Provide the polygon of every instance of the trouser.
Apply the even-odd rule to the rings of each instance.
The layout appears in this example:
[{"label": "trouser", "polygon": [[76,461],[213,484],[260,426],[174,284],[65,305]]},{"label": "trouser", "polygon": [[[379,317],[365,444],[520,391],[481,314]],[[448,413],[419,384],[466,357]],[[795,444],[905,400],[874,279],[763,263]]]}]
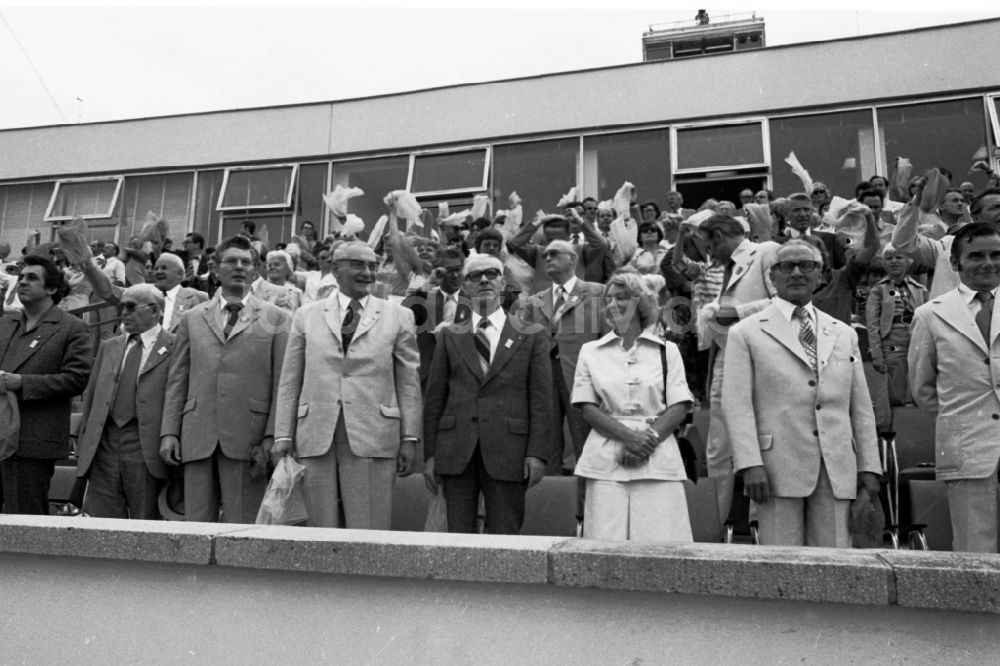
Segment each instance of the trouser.
[{"label": "trouser", "polygon": [[308,525],[319,527],[345,527],[349,529],[366,529],[389,530],[391,526],[391,514],[394,483],[396,476],[396,458],[360,458],[351,451],[342,414],[335,428],[332,444],[326,453],[320,456],[299,458],[299,462],[306,467],[303,479],[303,490],[308,516]]},{"label": "trouser", "polygon": [[485,509],[485,532],[492,534],[519,534],[524,518],[527,481],[519,482],[502,481],[490,477],[484,464],[478,442],[473,455],[463,473],[456,475],[442,475],[447,512],[448,531],[454,533],[475,533],[480,492],[483,496]]},{"label": "trouser", "polygon": [[588,479],[583,538],[610,541],[656,541],[689,542],[693,541],[684,485],[682,481],[639,480],[626,482]]},{"label": "trouser", "polygon": [[97,450],[88,472],[89,481],[82,508],[85,513],[94,517],[155,520],[160,518],[157,502],[158,494],[163,482],[150,473],[143,456],[138,424],[135,419],[120,429],[113,420],[108,419]]},{"label": "trouser", "polygon": [[805,546],[843,548],[850,548],[851,542],[848,521],[851,500],[841,500],[834,497],[828,473],[822,462],[817,483],[812,493],[805,498],[790,498],[772,497],[764,504],[752,503],[756,508],[760,543],[764,545]]},{"label": "trouser", "polygon": [[252,479],[248,473],[252,462],[227,458],[218,443],[213,454],[204,459],[184,463],[185,520],[189,522],[220,522],[220,509],[222,522],[254,524],[267,484],[266,478]]},{"label": "trouser", "polygon": [[716,480],[717,498],[720,518],[725,521],[730,513],[734,489],[734,476],[732,450],[723,417],[722,404],[722,389],[724,377],[724,349],[718,348],[715,352],[709,395],[710,405],[708,436],[706,447],[706,461],[708,475]]},{"label": "trouser", "polygon": [[21,457],[16,454],[0,463],[0,479],[2,479],[3,499],[3,513],[11,514],[49,515],[49,506],[48,497],[51,480],[54,472],[55,461],[51,459],[40,459]]},{"label": "trouser", "polygon": [[998,492],[998,483],[996,470],[987,477],[979,479],[966,479],[946,482],[953,536],[953,550],[967,552],[998,553]]}]

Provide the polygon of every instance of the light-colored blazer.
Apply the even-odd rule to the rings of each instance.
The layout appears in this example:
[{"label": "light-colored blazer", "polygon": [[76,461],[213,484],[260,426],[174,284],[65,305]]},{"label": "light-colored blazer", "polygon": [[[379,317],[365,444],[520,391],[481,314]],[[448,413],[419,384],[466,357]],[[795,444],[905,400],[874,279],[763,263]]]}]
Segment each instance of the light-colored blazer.
[{"label": "light-colored blazer", "polygon": [[218,443],[227,457],[238,460],[250,460],[251,450],[274,431],[274,403],[288,336],[289,316],[285,311],[250,295],[240,317],[227,340],[224,336],[219,293],[212,299],[182,314],[169,372],[161,432],[161,436],[172,435],[180,437],[182,462],[190,462],[210,457]]},{"label": "light-colored blazer", "polygon": [[302,292],[294,285],[290,283],[280,286],[262,280],[258,284],[253,293],[258,298],[262,300],[273,304],[293,314],[302,305]]},{"label": "light-colored blazer", "polygon": [[419,376],[419,359],[413,313],[401,305],[370,296],[346,354],[342,350],[341,331],[343,316],[336,292],[325,299],[303,306],[294,316],[278,393],[275,438],[293,438],[295,454],[299,457],[321,456],[329,450],[338,420],[342,414],[351,450],[358,457],[393,458],[398,455],[401,435],[422,437],[423,404]]},{"label": "light-colored blazer", "polygon": [[[157,478],[166,479],[167,471],[159,453],[160,434],[166,385],[175,337],[162,328],[145,362],[139,372],[136,394],[136,411],[143,458],[150,473]],[[86,476],[98,448],[116,392],[116,386],[128,340],[128,335],[120,335],[103,342],[98,352],[93,371],[82,399],[82,419],[83,427],[78,440],[79,461],[77,467],[78,477]]]},{"label": "light-colored blazer", "polygon": [[910,385],[915,401],[927,414],[936,419],[936,477],[940,480],[983,478],[995,473],[1000,451],[1000,331],[1000,308],[994,308],[991,330],[991,342],[988,348],[960,292],[955,289],[929,301],[916,310],[908,356]]},{"label": "light-colored blazer", "polygon": [[[566,303],[560,322],[559,332],[554,337],[559,346],[559,358],[565,384],[568,390],[572,390],[577,362],[581,348],[585,343],[599,339],[611,329],[604,318],[603,297],[604,284],[583,281],[578,279]],[[518,314],[526,325],[536,324],[542,327],[546,333],[551,333],[554,308],[552,288],[550,287],[530,296]]]},{"label": "light-colored blazer", "polygon": [[[766,307],[776,292],[770,277],[770,270],[775,261],[777,252],[782,246],[770,240],[759,244],[745,239],[737,248],[731,257],[734,264],[729,282],[716,300],[721,307],[735,307],[740,320]],[[721,348],[725,347],[728,329],[715,325],[709,327],[708,341],[713,342]]]},{"label": "light-colored blazer", "polygon": [[813,373],[798,338],[798,329],[773,304],[731,327],[726,350],[722,405],[725,423],[732,443],[735,468],[741,470],[762,464],[767,472],[772,494],[782,498],[808,497],[815,488],[822,460],[826,467],[836,499],[852,499],[856,496],[858,472],[881,473],[873,408],[865,378],[856,335],[852,328],[816,309],[818,376]]},{"label": "light-colored blazer", "polygon": [[182,315],[198,305],[207,301],[208,297],[206,292],[187,287],[181,287],[175,300],[170,326],[167,332],[176,333]]}]

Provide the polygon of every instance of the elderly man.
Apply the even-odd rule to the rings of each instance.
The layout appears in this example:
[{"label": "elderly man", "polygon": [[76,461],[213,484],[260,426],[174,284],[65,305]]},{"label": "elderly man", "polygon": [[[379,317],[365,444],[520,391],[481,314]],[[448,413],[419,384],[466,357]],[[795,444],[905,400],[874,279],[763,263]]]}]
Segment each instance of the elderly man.
[{"label": "elderly man", "polygon": [[163,482],[167,477],[167,469],[159,454],[160,431],[169,365],[175,337],[163,329],[159,322],[164,304],[163,294],[150,284],[139,284],[126,289],[121,296],[123,335],[106,340],[99,349],[91,377],[83,396],[82,429],[78,437],[79,458],[77,476],[90,479],[82,509],[93,517],[158,519],[157,497]]},{"label": "elderly man", "polygon": [[552,374],[548,334],[540,327],[529,333],[506,315],[500,306],[504,287],[502,263],[495,257],[481,255],[468,259],[463,270],[463,289],[473,304],[469,317],[441,330],[430,370],[424,417],[425,449],[425,482],[433,494],[443,482],[449,532],[470,533],[475,530],[480,492],[485,499],[485,531],[496,534],[517,534],[523,525],[526,490],[541,480],[548,460],[555,454],[551,428]]},{"label": "elderly man", "polygon": [[950,247],[952,267],[960,279],[959,286],[917,308],[909,352],[910,382],[915,400],[936,423],[936,478],[946,482],[953,535],[953,550],[998,553],[998,491],[997,472],[1000,449],[998,426],[1000,419],[1000,319],[995,304],[1000,278],[1000,232],[994,224],[971,223],[958,230]]},{"label": "elderly man", "polygon": [[338,246],[332,258],[339,289],[326,299],[300,308],[294,317],[279,388],[273,459],[292,453],[306,468],[303,486],[310,526],[389,530],[390,525],[394,477],[410,474],[422,426],[423,408],[419,377],[419,361],[413,313],[406,307],[368,294],[378,266],[375,252],[365,243],[349,242]]},{"label": "elderly man", "polygon": [[851,502],[863,486],[872,500],[878,496],[880,467],[873,409],[864,376],[857,337],[852,328],[816,309],[810,301],[821,274],[822,258],[818,248],[801,240],[791,240],[780,249],[769,271],[778,295],[768,307],[731,327],[725,350],[726,379],[723,388],[722,407],[736,468],[743,476],[745,491],[755,504],[761,544],[850,548],[848,517]]},{"label": "elderly man", "polygon": [[254,265],[250,241],[241,235],[222,241],[217,251],[220,289],[214,298],[181,314],[173,356],[170,366],[161,429],[160,455],[168,465],[183,464],[185,495],[185,517],[187,521],[218,522],[221,508],[225,523],[254,523],[266,486],[266,462],[273,442],[275,398],[287,341],[290,316],[285,311],[252,295],[248,289]]},{"label": "elderly man", "polygon": [[614,259],[611,253],[609,244],[590,222],[581,218],[574,208],[567,207],[568,217],[561,215],[547,215],[523,226],[508,242],[508,249],[535,269],[531,293],[541,291],[551,286],[551,280],[545,270],[544,247],[533,244],[530,240],[537,230],[541,227],[546,245],[554,240],[563,240],[570,241],[571,231],[575,228],[582,241],[573,246],[579,257],[576,267],[576,275],[580,278],[595,282],[603,282],[614,269]]},{"label": "elderly man", "polygon": [[797,238],[801,236],[814,236],[822,242],[832,262],[832,268],[837,269],[844,266],[846,258],[843,246],[837,242],[836,234],[829,232],[813,229],[814,215],[813,201],[807,193],[795,193],[787,196],[787,222],[786,235],[790,238]]},{"label": "elderly man", "polygon": [[25,258],[17,280],[17,293],[24,311],[0,318],[0,393],[14,393],[20,415],[20,427],[12,446],[0,446],[0,476],[2,480],[4,513],[49,515],[48,493],[55,462],[69,455],[69,438],[71,402],[86,386],[92,363],[92,337],[83,321],[59,309],[58,304],[69,291],[63,272],[49,259],[30,255]]}]

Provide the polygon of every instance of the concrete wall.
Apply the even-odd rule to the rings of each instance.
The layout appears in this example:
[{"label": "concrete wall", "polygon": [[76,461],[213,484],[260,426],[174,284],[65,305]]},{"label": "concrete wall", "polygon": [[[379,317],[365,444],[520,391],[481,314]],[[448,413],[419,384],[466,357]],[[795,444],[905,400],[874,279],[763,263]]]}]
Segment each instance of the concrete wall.
[{"label": "concrete wall", "polygon": [[664,62],[655,62],[337,102],[115,122],[1,131],[0,136],[0,180],[59,175],[226,164],[401,149],[434,144],[475,141],[570,130],[755,114],[781,109],[797,109],[982,89],[1000,89],[1000,69],[994,67],[994,46],[1000,38],[1000,19],[894,34],[772,48]]},{"label": "concrete wall", "polygon": [[341,530],[6,516],[0,518],[0,581],[6,603],[0,626],[3,662],[160,663],[264,663],[335,662],[360,663],[642,663],[744,661],[775,663],[803,661],[846,663],[911,659],[926,662],[995,662],[1000,590],[1000,558],[994,556],[707,545],[654,545],[606,544],[570,539],[361,532]]}]

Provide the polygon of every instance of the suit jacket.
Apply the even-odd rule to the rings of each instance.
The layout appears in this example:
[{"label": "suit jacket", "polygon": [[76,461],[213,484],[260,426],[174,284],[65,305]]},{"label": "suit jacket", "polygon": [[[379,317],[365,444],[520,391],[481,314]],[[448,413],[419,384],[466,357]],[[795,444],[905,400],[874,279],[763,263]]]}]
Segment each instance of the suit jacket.
[{"label": "suit jacket", "polygon": [[160,436],[172,435],[180,437],[183,463],[210,457],[218,444],[227,458],[250,461],[251,452],[264,438],[274,434],[274,403],[288,336],[289,314],[277,307],[259,300],[251,294],[228,339],[224,339],[221,318],[221,294],[181,315],[169,370]]},{"label": "suit jacket", "polygon": [[412,312],[401,305],[370,296],[346,354],[342,350],[341,331],[343,316],[338,297],[334,294],[323,300],[303,306],[294,317],[279,388],[275,436],[293,438],[297,457],[321,456],[329,450],[338,420],[342,415],[351,450],[358,457],[393,458],[398,455],[401,435],[421,437],[423,405],[418,372],[419,360]]},{"label": "suit jacket", "polygon": [[[578,251],[576,274],[579,279],[603,283],[615,270],[614,258],[608,243],[599,233],[585,225],[581,231],[586,241]],[[551,286],[551,280],[546,273],[543,255],[544,248],[529,242],[535,228],[531,225],[524,225],[519,233],[508,241],[508,249],[534,268],[531,293],[537,292]]]},{"label": "suit jacket", "polygon": [[82,320],[54,306],[42,318],[30,336],[30,341],[16,341],[23,329],[23,314],[16,313],[0,318],[0,370],[21,375],[23,387],[16,393],[20,414],[20,427],[17,454],[22,457],[44,459],[62,459],[69,454],[70,411],[73,397],[79,395],[86,385],[91,370],[93,337]]},{"label": "suit jacket", "polygon": [[176,334],[182,315],[196,306],[207,301],[208,297],[206,292],[191,288],[182,286],[178,292],[175,300],[174,307],[168,332]]},{"label": "suit jacket", "polygon": [[[128,340],[128,335],[120,335],[105,341],[101,344],[89,382],[83,395],[82,430],[78,437],[79,461],[77,467],[77,476],[86,477],[97,450],[116,394],[118,380]],[[159,454],[160,434],[166,385],[175,336],[161,329],[159,334],[145,362],[139,372],[136,394],[136,413],[142,449],[143,458],[149,471],[155,478],[167,479],[167,470]]]},{"label": "suit jacket", "polygon": [[263,301],[271,303],[293,314],[302,305],[302,292],[296,287],[290,283],[280,286],[270,283],[265,280],[261,280],[257,285],[253,292],[256,297]]},{"label": "suit jacket", "polygon": [[556,445],[551,436],[552,379],[548,337],[544,331],[524,332],[515,319],[508,317],[500,337],[500,341],[487,374],[483,375],[475,346],[469,318],[441,330],[432,362],[425,399],[424,426],[426,459],[434,458],[436,473],[455,476],[465,470],[478,443],[487,472],[495,479],[514,482],[524,481],[524,461],[526,457],[535,457],[547,462],[555,454]]},{"label": "suit jacket", "polygon": [[[737,248],[731,257],[733,267],[729,282],[716,299],[722,307],[735,307],[741,320],[767,306],[771,297],[776,293],[770,275],[770,270],[775,261],[780,245],[772,241],[757,244],[745,239]],[[709,327],[707,340],[724,349],[728,330],[717,326]]]},{"label": "suit jacket", "polygon": [[[436,343],[436,329],[444,320],[445,295],[439,290],[429,292],[418,290],[404,299],[401,303],[412,311],[416,328],[416,339],[420,357],[420,365],[419,374],[421,385],[425,387]],[[455,318],[468,317],[468,301],[459,291],[459,302],[456,307],[456,313]]]},{"label": "suit jacket", "polygon": [[768,474],[772,495],[785,498],[808,497],[816,487],[821,461],[825,464],[836,499],[854,499],[858,472],[881,473],[873,409],[865,378],[856,335],[851,327],[817,310],[816,325],[818,376],[814,374],[798,338],[797,323],[787,321],[775,305],[770,306],[731,327],[726,349],[722,404],[723,416],[733,449],[736,470],[763,465]]},{"label": "suit jacket", "polygon": [[[559,330],[553,340],[558,343],[560,364],[566,387],[572,390],[577,362],[581,347],[587,342],[599,339],[610,330],[604,316],[603,297],[604,285],[577,280],[571,293],[567,299],[560,322]],[[554,304],[551,287],[531,295],[518,314],[526,325],[536,324],[541,326],[543,331],[550,334],[553,328]]]},{"label": "suit jacket", "polygon": [[[869,343],[874,358],[881,358],[881,341],[887,337],[891,331],[894,310],[898,292],[890,278],[883,278],[871,288],[866,304],[866,326],[869,338]],[[911,278],[907,276],[905,282],[913,298],[914,310],[926,301],[926,288]]]},{"label": "suit jacket", "polygon": [[1000,308],[994,308],[991,326],[991,342],[987,345],[960,292],[956,288],[928,302],[916,310],[908,356],[910,385],[915,402],[936,421],[936,477],[940,480],[984,478],[994,473],[1000,452]]}]

